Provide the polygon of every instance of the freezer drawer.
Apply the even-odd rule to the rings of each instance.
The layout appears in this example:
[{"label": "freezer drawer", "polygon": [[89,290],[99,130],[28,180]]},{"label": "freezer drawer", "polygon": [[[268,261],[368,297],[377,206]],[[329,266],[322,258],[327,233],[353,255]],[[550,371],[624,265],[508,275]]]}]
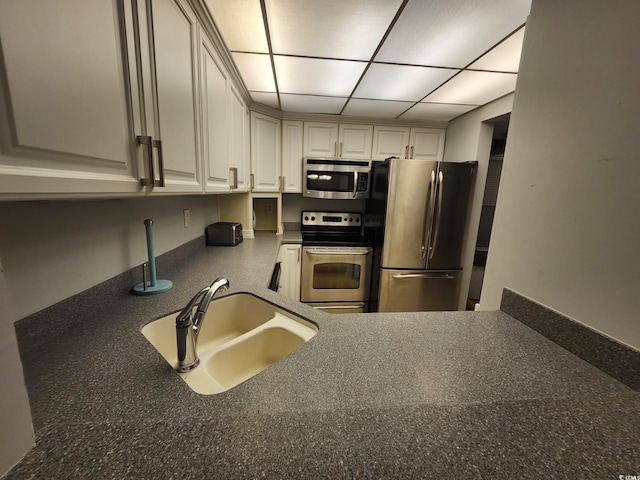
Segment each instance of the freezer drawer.
[{"label": "freezer drawer", "polygon": [[462,276],[460,270],[438,271],[414,270],[403,270],[381,269],[380,276],[379,302],[378,311],[383,312],[441,311],[457,310],[458,300]]}]

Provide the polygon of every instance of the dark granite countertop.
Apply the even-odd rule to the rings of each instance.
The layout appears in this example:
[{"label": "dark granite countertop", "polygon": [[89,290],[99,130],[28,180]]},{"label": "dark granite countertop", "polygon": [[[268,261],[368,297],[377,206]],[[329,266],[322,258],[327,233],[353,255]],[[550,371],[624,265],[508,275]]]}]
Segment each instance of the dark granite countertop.
[{"label": "dark granite countertop", "polygon": [[[502,312],[449,312],[331,316],[266,289],[281,238],[266,233],[234,247],[206,247],[198,240],[158,259],[158,277],[172,279],[175,288],[161,295],[139,298],[128,291],[137,280],[131,271],[19,322],[16,326],[36,433],[36,446],[5,478],[427,478],[617,478],[621,475],[640,475],[640,395]],[[179,377],[140,333],[142,325],[183,307],[193,294],[218,276],[229,277],[232,292],[250,292],[317,323],[320,332],[294,353],[236,388],[215,396],[196,395]]]}]

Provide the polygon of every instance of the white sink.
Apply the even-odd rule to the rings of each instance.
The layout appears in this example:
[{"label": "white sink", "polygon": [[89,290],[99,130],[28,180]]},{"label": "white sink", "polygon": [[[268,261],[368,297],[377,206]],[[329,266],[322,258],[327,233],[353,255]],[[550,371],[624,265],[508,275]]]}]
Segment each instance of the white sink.
[{"label": "white sink", "polygon": [[[203,394],[217,394],[234,387],[259,373],[283,358],[309,340],[317,333],[318,329],[315,325],[303,318],[281,309],[251,294],[241,293],[213,300],[210,304],[200,330],[197,346],[197,353],[200,359],[200,366],[187,373],[177,373],[195,392]],[[142,333],[174,369],[178,362],[177,355],[175,321],[178,312],[152,322],[143,327]]]}]

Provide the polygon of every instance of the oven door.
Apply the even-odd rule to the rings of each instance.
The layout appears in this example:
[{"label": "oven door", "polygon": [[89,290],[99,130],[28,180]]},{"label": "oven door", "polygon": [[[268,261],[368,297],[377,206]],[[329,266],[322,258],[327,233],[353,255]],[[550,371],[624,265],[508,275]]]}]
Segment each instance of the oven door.
[{"label": "oven door", "polygon": [[301,302],[368,302],[372,252],[372,248],[368,247],[302,247]]}]

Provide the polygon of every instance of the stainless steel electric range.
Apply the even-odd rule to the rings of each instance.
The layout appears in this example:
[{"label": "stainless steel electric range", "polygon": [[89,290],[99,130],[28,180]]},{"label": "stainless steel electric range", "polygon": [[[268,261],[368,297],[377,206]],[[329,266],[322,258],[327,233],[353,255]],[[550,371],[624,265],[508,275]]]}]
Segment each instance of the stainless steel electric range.
[{"label": "stainless steel electric range", "polygon": [[303,211],[301,221],[302,247],[301,301],[330,313],[360,313],[368,311],[370,281],[372,258],[372,248],[362,236],[362,214],[354,212],[317,212]]}]

